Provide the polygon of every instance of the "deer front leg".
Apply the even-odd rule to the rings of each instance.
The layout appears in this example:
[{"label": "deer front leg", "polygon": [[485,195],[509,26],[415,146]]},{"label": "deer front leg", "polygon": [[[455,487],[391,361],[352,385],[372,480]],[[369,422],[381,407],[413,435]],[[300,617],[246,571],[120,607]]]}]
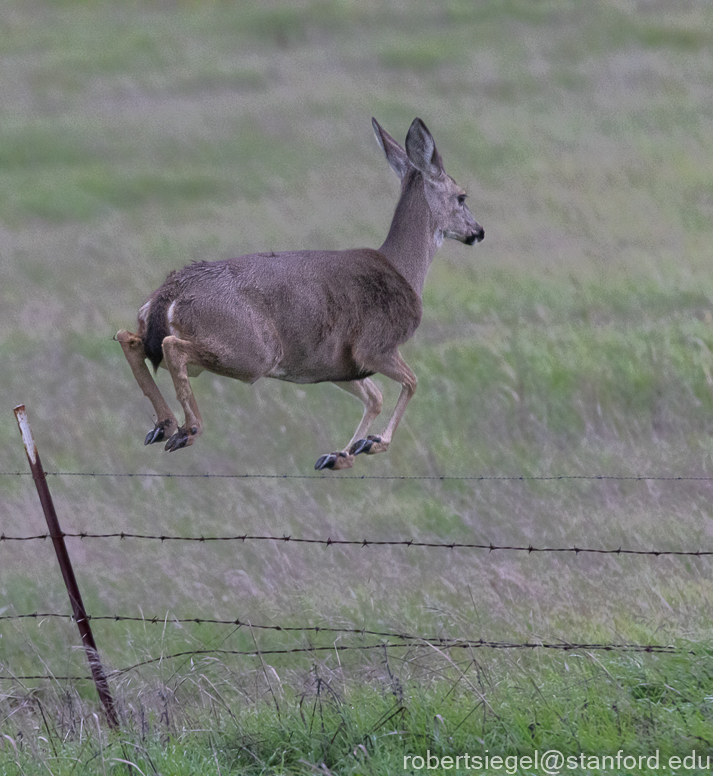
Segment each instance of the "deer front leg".
[{"label": "deer front leg", "polygon": [[162,347],[166,364],[173,381],[177,398],[184,411],[184,425],[178,428],[165,445],[165,451],[174,451],[192,445],[197,437],[203,432],[203,425],[200,413],[188,379],[188,363],[198,363],[197,354],[194,345],[190,342],[171,335],[163,340]]},{"label": "deer front leg", "polygon": [[393,413],[386,427],[381,435],[372,435],[359,439],[352,444],[348,453],[353,457],[361,453],[371,455],[384,452],[388,449],[394,433],[405,411],[407,405],[416,391],[417,379],[415,375],[397,352],[395,359],[379,368],[380,373],[400,383],[402,388]]},{"label": "deer front leg", "polygon": [[364,405],[364,411],[360,422],[351,440],[342,451],[324,455],[319,458],[314,466],[316,470],[328,469],[337,470],[349,468],[353,465],[354,455],[350,450],[356,440],[360,438],[368,429],[381,410],[382,404],[382,396],[375,384],[368,378],[361,380],[345,382],[334,382],[335,385],[360,399]]},{"label": "deer front leg", "polygon": [[125,330],[120,330],[115,337],[120,344],[137,382],[145,395],[150,401],[156,413],[157,418],[155,427],[147,434],[144,443],[146,445],[161,441],[169,436],[176,430],[178,423],[155,382],[145,362],[146,357],[142,340],[139,336]]}]

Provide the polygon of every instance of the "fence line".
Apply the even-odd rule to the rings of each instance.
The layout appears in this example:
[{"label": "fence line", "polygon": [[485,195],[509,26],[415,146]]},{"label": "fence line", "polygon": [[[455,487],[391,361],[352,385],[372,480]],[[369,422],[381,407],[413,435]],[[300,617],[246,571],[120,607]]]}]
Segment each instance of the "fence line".
[{"label": "fence line", "polygon": [[[330,626],[289,626],[256,624],[238,619],[184,618],[151,616],[153,617],[114,615],[86,615],[87,621],[102,621],[114,623],[129,622],[136,622],[161,625],[173,623],[188,624],[214,624],[248,628],[252,630],[266,630],[289,633],[324,633],[374,636],[395,639],[413,644],[434,644],[450,647],[472,646],[498,648],[533,648],[538,647],[556,649],[587,648],[612,650],[621,649],[632,651],[661,651],[679,653],[681,649],[668,645],[646,645],[626,643],[592,644],[563,641],[552,644],[537,642],[518,643],[502,641],[474,640],[449,637],[425,636],[387,631],[376,631],[363,628],[342,628]],[[53,618],[75,620],[74,615],[61,613],[35,613],[0,615],[0,621]],[[313,649],[332,649],[332,647],[299,647],[296,651],[309,651]],[[382,645],[367,646],[344,646],[339,648],[348,649],[364,649]],[[229,654],[258,654],[258,650],[244,653],[228,651]],[[199,651],[181,654],[203,654]],[[264,650],[259,650],[259,654],[267,654]],[[276,654],[282,654],[285,650],[278,650]],[[385,646],[401,646],[396,643]]]},{"label": "fence line", "polygon": [[[157,616],[147,617],[116,615],[87,615],[86,620],[91,621],[127,622],[140,622],[148,624],[168,624],[172,623],[189,624],[209,624],[226,625],[249,628],[255,630],[268,630],[282,632],[303,632],[367,635],[404,640],[418,639],[434,643],[444,641],[453,641],[439,637],[429,637],[415,636],[411,634],[377,631],[360,628],[340,628],[329,626],[288,626],[255,624],[250,621],[219,619],[161,617]],[[75,620],[74,615],[59,613],[25,613],[27,614],[4,615],[0,616],[0,621],[28,619],[44,619],[53,618]]]},{"label": "fence line", "polygon": [[[440,650],[467,649],[530,649],[605,651],[680,655],[697,653],[671,645],[616,643],[578,643],[561,640],[554,642],[515,642],[415,636],[410,634],[375,631],[365,629],[310,626],[253,625],[248,621],[193,618],[152,618],[117,615],[90,616],[84,608],[64,542],[64,538],[95,539],[124,539],[203,542],[252,540],[337,546],[372,547],[396,546],[451,549],[506,550],[533,553],[584,553],[632,555],[710,556],[713,551],[603,549],[575,547],[543,547],[451,542],[433,542],[409,540],[366,540],[293,538],[289,536],[250,535],[198,537],[125,533],[64,533],[56,518],[45,476],[91,477],[265,479],[327,479],[463,481],[485,482],[566,481],[713,481],[713,477],[586,475],[533,476],[525,475],[496,476],[486,475],[456,476],[445,475],[407,476],[372,475],[347,475],[336,478],[318,474],[185,474],[94,472],[44,472],[30,429],[24,404],[14,410],[32,472],[0,472],[0,476],[33,476],[49,528],[49,533],[31,536],[0,536],[0,542],[52,539],[72,605],[73,614],[41,613],[2,615],[0,620],[63,618],[78,624],[91,670],[92,676],[15,675],[0,666],[0,680],[20,681],[33,680],[94,681],[111,727],[120,726],[107,681],[143,667],[187,657],[230,655],[248,657],[396,649],[428,648]],[[315,645],[261,649],[255,641],[255,650],[232,650],[221,648],[193,649],[146,659],[132,665],[106,673],[101,665],[89,622],[94,621],[120,622],[217,624],[280,632],[345,634],[375,637],[380,642],[372,644],[345,644]]]},{"label": "fence line", "polygon": [[[62,532],[63,538],[94,539],[128,539],[166,542],[175,541],[206,543],[210,542],[253,541],[270,541],[295,544],[312,544],[325,546],[388,547],[396,546],[445,549],[468,549],[492,551],[510,551],[532,553],[560,553],[615,555],[704,557],[713,556],[713,550],[640,550],[621,548],[611,549],[580,547],[538,547],[531,545],[497,545],[493,543],[433,542],[411,540],[379,540],[363,539],[359,540],[341,539],[296,538],[289,535],[278,536],[266,535],[192,536],[136,534],[122,531],[102,534],[83,532]],[[0,542],[46,540],[51,537],[49,533],[24,536],[10,536],[3,533],[0,537]]]},{"label": "fence line", "polygon": [[[336,482],[342,480],[430,481],[510,481],[514,482],[545,481],[551,482],[562,481],[652,481],[685,482],[696,481],[713,482],[713,476],[638,475],[553,475],[549,476],[527,475],[399,475],[313,474],[272,474],[250,473],[237,474],[191,473],[123,472],[102,472],[46,471],[45,475],[54,477],[151,478],[177,479],[188,478],[208,479],[212,478],[227,479],[317,480]],[[0,476],[31,476],[31,472],[21,471],[0,472]]]},{"label": "fence line", "polygon": [[[411,636],[411,640],[396,644],[390,643],[382,643],[370,645],[338,645],[301,647],[263,650],[259,649],[251,650],[204,649],[183,651],[145,660],[127,667],[106,672],[108,678],[116,678],[142,667],[179,658],[206,655],[228,655],[246,657],[257,657],[271,655],[286,655],[302,653],[329,652],[367,651],[398,648],[433,647],[440,649],[478,649],[509,650],[513,649],[569,651],[579,650],[680,655],[696,655],[695,651],[679,648],[674,646],[619,643],[532,642],[517,643],[513,642],[459,639],[431,641]],[[22,675],[0,674],[0,680],[20,681],[31,680],[80,681],[92,680],[92,676]]]}]

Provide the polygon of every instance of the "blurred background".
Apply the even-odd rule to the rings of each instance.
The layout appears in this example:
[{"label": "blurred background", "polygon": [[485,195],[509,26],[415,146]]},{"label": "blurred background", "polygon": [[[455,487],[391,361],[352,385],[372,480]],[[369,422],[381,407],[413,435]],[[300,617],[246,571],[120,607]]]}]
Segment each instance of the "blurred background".
[{"label": "blurred background", "polygon": [[[584,475],[710,477],[713,419],[713,6],[704,0],[607,0],[583,3],[572,0],[388,0],[94,3],[77,1],[3,0],[0,20],[0,472],[27,471],[12,407],[25,403],[46,470],[63,472],[312,475],[315,458],[344,445],[360,418],[360,403],[330,385],[298,386],[267,380],[250,387],[205,373],[192,382],[207,428],[195,447],[170,454],[142,443],[153,416],[113,336],[119,328],[134,329],[137,309],[173,268],[252,252],[381,245],[400,189],[372,135],[372,115],[401,143],[415,115],[429,125],[449,173],[469,191],[471,211],[486,230],[486,241],[471,248],[448,240],[432,264],[424,295],[424,323],[402,351],[420,383],[388,454],[359,458],[350,474],[388,477]],[[374,625],[480,638],[705,640],[710,637],[711,561],[699,559],[526,556],[396,548],[353,551],[267,543],[213,546],[74,541],[69,546],[89,609],[96,614],[219,616],[282,623]],[[711,481],[594,481],[360,480],[331,473],[314,479],[194,479],[52,477],[50,482],[65,531],[278,535],[697,550],[712,544]],[[67,611],[66,596],[48,543],[0,543],[0,604],[3,612]],[[7,627],[3,645],[14,670],[82,667],[71,625]],[[9,536],[43,532],[44,524],[30,477],[0,476],[0,530]],[[112,667],[153,652],[155,636],[113,629],[111,639],[98,623],[97,639]],[[399,388],[382,379],[387,417]],[[209,637],[182,631],[175,637],[202,644]],[[167,373],[158,382],[174,402]]]}]

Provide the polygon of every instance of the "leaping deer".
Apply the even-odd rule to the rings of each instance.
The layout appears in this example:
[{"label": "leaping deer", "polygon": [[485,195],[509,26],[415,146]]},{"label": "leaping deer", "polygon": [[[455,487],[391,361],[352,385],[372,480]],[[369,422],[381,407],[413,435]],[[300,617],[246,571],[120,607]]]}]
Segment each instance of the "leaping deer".
[{"label": "leaping deer", "polygon": [[[390,165],[402,181],[401,193],[387,238],[379,250],[363,248],[340,251],[301,251],[253,254],[214,262],[199,262],[172,273],[139,310],[137,334],[119,330],[117,336],[137,382],[154,407],[158,420],[145,439],[146,445],[166,440],[165,450],[172,451],[192,445],[203,430],[203,422],[188,378],[205,370],[250,383],[266,376],[296,383],[333,382],[364,403],[363,417],[345,449],[319,457],[315,470],[352,468],[356,455],[386,452],[418,380],[397,349],[412,336],[421,321],[423,284],[430,264],[445,236],[470,245],[484,239],[484,231],[465,204],[466,193],[446,172],[430,131],[418,117],[408,131],[404,149],[372,118],[376,138]],[[382,395],[370,377],[378,372],[402,385],[393,414],[381,435],[365,435],[382,408]],[[144,361],[148,358],[155,370],[163,365],[169,372],[186,419],[180,428]]]}]

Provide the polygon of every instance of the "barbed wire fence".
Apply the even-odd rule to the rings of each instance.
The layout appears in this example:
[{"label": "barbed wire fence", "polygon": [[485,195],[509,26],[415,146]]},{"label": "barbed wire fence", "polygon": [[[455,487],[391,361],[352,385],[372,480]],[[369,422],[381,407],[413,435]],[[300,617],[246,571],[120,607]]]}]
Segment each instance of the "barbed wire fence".
[{"label": "barbed wire fence", "polygon": [[[0,621],[62,619],[77,623],[92,671],[91,676],[46,674],[18,675],[0,667],[0,680],[23,681],[39,680],[70,681],[94,680],[111,727],[118,727],[119,723],[108,683],[108,678],[117,678],[145,666],[185,657],[216,655],[229,655],[246,657],[412,648],[434,646],[442,650],[460,649],[590,651],[693,655],[694,651],[670,644],[606,643],[575,642],[566,640],[521,642],[452,638],[354,628],[341,628],[328,626],[274,625],[255,624],[246,620],[164,616],[89,615],[84,608],[64,543],[64,539],[172,542],[278,542],[284,545],[308,544],[329,547],[372,549],[391,547],[494,552],[512,552],[532,554],[591,554],[598,555],[707,558],[713,555],[713,549],[684,550],[580,547],[554,547],[511,544],[424,541],[411,539],[370,539],[318,538],[245,534],[218,536],[190,536],[136,533],[125,531],[107,533],[65,532],[59,526],[46,482],[46,477],[209,479],[327,480],[333,482],[350,479],[400,481],[408,480],[496,482],[643,481],[690,482],[713,482],[713,477],[657,475],[424,475],[355,475],[245,474],[189,473],[44,471],[31,435],[23,405],[15,409],[31,471],[0,471],[0,478],[33,476],[48,523],[49,532],[32,535],[0,535],[0,544],[52,540],[69,593],[73,614],[55,612],[2,614]],[[242,650],[218,649],[196,649],[166,654],[107,672],[102,669],[90,622],[162,624],[166,623],[227,626],[285,633],[347,635],[376,638],[378,643],[314,645],[266,649]]]},{"label": "barbed wire fence", "polygon": [[[389,547],[423,548],[456,550],[461,549],[481,550],[490,552],[501,551],[524,552],[528,554],[539,553],[557,553],[615,555],[699,557],[713,556],[713,550],[643,550],[622,548],[560,547],[537,547],[533,545],[499,545],[491,543],[433,542],[410,539],[406,540],[317,538],[302,538],[289,535],[257,535],[245,534],[222,536],[184,536],[163,534],[157,535],[130,533],[132,532],[96,533],[82,532],[74,533],[61,531],[62,538],[77,538],[81,540],[103,539],[142,540],[165,542],[195,542],[199,543],[267,541],[283,543],[322,545],[328,547],[339,547],[350,546],[364,548]],[[13,536],[2,533],[0,537],[0,542],[22,542],[52,539],[51,535],[47,533],[25,536]]]},{"label": "barbed wire fence", "polygon": [[[117,678],[142,667],[184,657],[211,655],[226,655],[246,657],[304,654],[312,654],[321,652],[334,653],[435,646],[442,650],[462,649],[467,650],[483,649],[502,650],[538,650],[573,651],[577,650],[680,655],[696,655],[695,651],[670,645],[614,643],[538,642],[518,642],[413,636],[408,634],[384,633],[369,630],[315,626],[299,626],[291,627],[258,625],[247,622],[193,618],[144,618],[116,615],[90,616],[86,620],[118,622],[131,621],[155,624],[176,623],[217,624],[285,632],[372,635],[395,640],[363,645],[345,644],[313,645],[302,647],[246,650],[212,649],[194,649],[172,653],[144,660],[126,667],[106,672],[106,677]],[[0,679],[11,679],[16,681],[45,680],[79,681],[92,680],[93,676],[60,676],[52,674],[38,675],[0,675]],[[33,613],[0,618],[7,620],[33,618],[39,619],[52,618],[73,619],[72,615],[53,613]]]},{"label": "barbed wire fence", "polygon": [[[345,480],[422,481],[471,481],[476,482],[499,481],[522,482],[593,481],[626,481],[643,482],[647,481],[688,482],[713,482],[713,476],[636,475],[527,475],[367,475],[347,474],[342,472],[337,475],[280,473],[271,474],[259,473],[168,473],[146,472],[94,472],[72,471],[45,471],[44,475],[50,477],[136,478],[191,479],[233,479],[244,480],[257,479],[280,480],[319,480],[335,483]],[[0,476],[17,477],[30,477],[33,473],[25,471],[0,471]]]}]

